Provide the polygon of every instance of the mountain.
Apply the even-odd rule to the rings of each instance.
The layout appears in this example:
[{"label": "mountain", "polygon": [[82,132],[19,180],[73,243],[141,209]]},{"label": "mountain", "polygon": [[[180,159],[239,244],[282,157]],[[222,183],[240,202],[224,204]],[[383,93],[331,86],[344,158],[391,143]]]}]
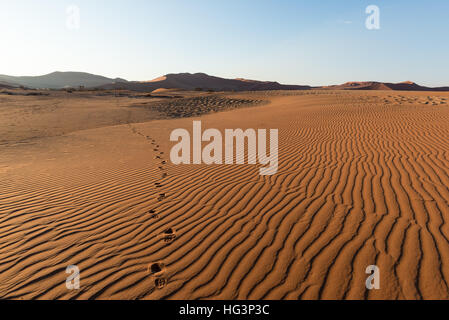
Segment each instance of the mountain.
[{"label": "mountain", "polygon": [[310,89],[310,86],[290,85],[284,85],[277,82],[269,82],[241,79],[226,79],[209,75],[202,73],[197,73],[193,74],[189,73],[180,73],[178,74],[168,74],[159,78],[150,81],[107,84],[100,86],[100,88],[107,89],[115,89],[119,88],[124,89],[149,92],[160,88],[168,89],[175,88],[187,90],[194,90],[198,89],[220,91],[246,91],[269,90],[301,90]]},{"label": "mountain", "polygon": [[321,89],[346,90],[384,90],[407,91],[449,91],[449,87],[437,87],[435,88],[422,86],[410,81],[407,81],[399,83],[390,83],[376,82],[372,81],[370,82],[348,82],[340,85],[336,85],[324,87]]},{"label": "mountain", "polygon": [[80,86],[91,87],[97,87],[106,84],[118,82],[123,83],[127,81],[119,78],[114,79],[82,72],[54,72],[49,74],[40,76],[25,76],[19,77],[3,75],[0,75],[0,81],[15,86],[22,86],[32,88],[41,88],[60,89],[66,87],[74,87],[76,88]]}]

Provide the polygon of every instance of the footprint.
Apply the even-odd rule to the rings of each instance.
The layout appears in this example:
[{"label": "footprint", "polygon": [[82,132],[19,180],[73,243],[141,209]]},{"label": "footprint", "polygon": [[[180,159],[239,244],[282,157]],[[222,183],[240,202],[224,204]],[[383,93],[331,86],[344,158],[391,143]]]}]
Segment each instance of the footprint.
[{"label": "footprint", "polygon": [[155,262],[157,263],[150,264],[148,267],[147,271],[151,276],[156,278],[155,281],[154,279],[156,288],[161,289],[165,287],[167,283],[167,281],[163,276],[165,273],[165,264],[161,262]]},{"label": "footprint", "polygon": [[165,265],[163,262],[157,262],[149,265],[147,271],[150,275],[155,277],[157,278],[161,278],[164,274],[166,270]]},{"label": "footprint", "polygon": [[155,184],[156,188],[158,188],[162,187],[161,183],[157,182]]},{"label": "footprint", "polygon": [[164,178],[168,176],[168,174],[166,173],[162,173],[162,178]]},{"label": "footprint", "polygon": [[163,238],[164,242],[169,243],[173,242],[176,238],[176,231],[170,227],[163,232]]},{"label": "footprint", "polygon": [[164,263],[160,262],[156,262],[149,265],[148,270],[149,273],[154,276],[159,276],[163,275],[165,271],[165,267]]},{"label": "footprint", "polygon": [[155,281],[155,285],[159,290],[163,289],[166,285],[167,284],[167,280],[164,278],[157,278]]},{"label": "footprint", "polygon": [[164,161],[161,161],[161,164],[166,164],[166,163],[165,159]]},{"label": "footprint", "polygon": [[160,195],[159,193],[158,201],[162,201],[162,200],[166,199],[166,194],[165,193],[161,193]]},{"label": "footprint", "polygon": [[151,219],[159,219],[159,216],[154,209],[152,209],[147,212],[151,215]]}]

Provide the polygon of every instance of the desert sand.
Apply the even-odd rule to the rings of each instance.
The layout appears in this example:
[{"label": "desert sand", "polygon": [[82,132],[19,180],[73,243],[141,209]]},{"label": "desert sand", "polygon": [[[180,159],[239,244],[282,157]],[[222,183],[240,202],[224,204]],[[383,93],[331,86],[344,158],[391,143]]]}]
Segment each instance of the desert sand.
[{"label": "desert sand", "polygon": [[[128,92],[52,92],[44,96],[0,94],[0,298],[5,299],[449,299],[449,93],[435,92],[365,91],[277,91],[238,93],[177,92],[169,89],[153,96]],[[204,127],[221,129],[244,128],[279,128],[279,169],[275,176],[260,176],[255,165],[172,165],[168,156],[173,143],[169,141],[170,132],[177,128],[192,129],[192,120],[201,120]],[[365,268],[376,264],[380,270],[380,289],[367,291]],[[65,285],[68,265],[77,265],[80,270],[80,290],[68,290]]]}]

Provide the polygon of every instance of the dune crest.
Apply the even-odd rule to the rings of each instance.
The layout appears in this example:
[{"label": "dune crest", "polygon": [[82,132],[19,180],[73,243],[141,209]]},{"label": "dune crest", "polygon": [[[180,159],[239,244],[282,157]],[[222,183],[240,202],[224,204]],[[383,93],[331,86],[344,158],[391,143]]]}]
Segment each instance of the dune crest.
[{"label": "dune crest", "polygon": [[421,86],[411,81],[406,81],[399,83],[388,83],[376,82],[373,81],[369,82],[347,82],[341,85],[337,85],[322,87],[323,89],[342,90],[381,90],[404,91],[449,91],[449,87],[439,87],[433,88],[429,87]]}]

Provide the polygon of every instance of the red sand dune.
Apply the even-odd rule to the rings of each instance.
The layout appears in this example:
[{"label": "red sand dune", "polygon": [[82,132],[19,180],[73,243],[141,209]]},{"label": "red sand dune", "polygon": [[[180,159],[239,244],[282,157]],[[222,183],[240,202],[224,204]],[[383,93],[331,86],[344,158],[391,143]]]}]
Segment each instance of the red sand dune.
[{"label": "red sand dune", "polygon": [[340,85],[336,85],[324,87],[322,87],[323,89],[344,90],[384,90],[407,91],[449,91],[449,87],[438,87],[434,88],[422,86],[410,81],[407,81],[399,83],[389,83],[377,82],[371,81],[373,82],[348,82]]},{"label": "red sand dune", "polygon": [[283,85],[276,82],[267,82],[251,80],[235,79],[226,79],[212,76],[202,73],[197,73],[193,74],[187,73],[182,73],[178,74],[169,74],[151,81],[143,82],[133,82],[109,84],[101,86],[99,88],[108,89],[115,89],[119,88],[138,91],[152,91],[161,88],[178,88],[188,90],[193,90],[198,89],[220,91],[249,91],[272,90],[299,90],[310,89],[310,86],[287,85]]},{"label": "red sand dune", "polygon": [[[151,92],[157,89],[167,89],[176,88],[187,90],[240,91],[283,90],[307,90],[313,87],[306,85],[286,85],[271,81],[265,81],[251,80],[242,78],[228,79],[208,75],[204,73],[190,73],[168,74],[149,81],[129,81],[119,78],[114,79],[83,72],[54,72],[49,74],[41,76],[29,76],[19,77],[4,75],[0,75],[0,85],[14,86],[15,87],[22,86],[30,88],[41,88],[60,89],[68,87],[78,88],[80,85],[86,88],[109,89],[121,89],[144,92]],[[313,89],[356,90],[392,90],[415,91],[449,91],[449,87],[442,87],[432,88],[418,85],[418,84],[408,81],[400,83],[389,83],[370,81],[368,82],[349,82],[339,85],[316,87]]]}]

